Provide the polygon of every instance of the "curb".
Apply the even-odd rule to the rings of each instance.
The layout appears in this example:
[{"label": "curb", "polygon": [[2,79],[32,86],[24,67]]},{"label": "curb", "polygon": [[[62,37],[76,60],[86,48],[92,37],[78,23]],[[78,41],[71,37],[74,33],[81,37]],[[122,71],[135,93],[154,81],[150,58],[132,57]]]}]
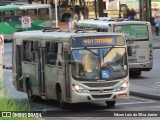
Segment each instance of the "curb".
[{"label": "curb", "polygon": [[130,91],[130,95],[132,95],[142,97],[149,99],[160,100],[160,96],[153,95],[141,93]]}]

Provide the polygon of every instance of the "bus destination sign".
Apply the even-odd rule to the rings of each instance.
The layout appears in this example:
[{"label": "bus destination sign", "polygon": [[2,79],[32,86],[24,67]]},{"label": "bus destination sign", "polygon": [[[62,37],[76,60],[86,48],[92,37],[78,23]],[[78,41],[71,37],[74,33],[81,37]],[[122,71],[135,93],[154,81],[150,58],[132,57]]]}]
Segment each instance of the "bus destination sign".
[{"label": "bus destination sign", "polygon": [[72,43],[72,47],[92,47],[105,46],[109,46],[116,45],[116,36],[86,36],[88,37],[84,36],[86,37],[77,37],[73,39]]}]

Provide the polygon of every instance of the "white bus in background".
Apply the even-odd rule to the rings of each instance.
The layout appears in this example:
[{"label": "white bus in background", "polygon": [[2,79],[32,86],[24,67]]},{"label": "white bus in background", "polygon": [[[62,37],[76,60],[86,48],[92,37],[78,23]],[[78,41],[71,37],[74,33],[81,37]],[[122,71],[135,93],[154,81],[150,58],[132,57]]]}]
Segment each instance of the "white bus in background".
[{"label": "white bus in background", "polygon": [[[22,31],[40,30],[46,28],[51,28],[53,23],[52,18],[51,6],[47,4],[36,4],[38,3],[29,4],[25,2],[9,2],[5,5],[0,6],[0,34],[4,35],[4,39],[10,41],[13,39],[13,35],[15,32]],[[28,25],[29,23],[31,24],[27,27],[27,28],[22,25]],[[3,2],[0,3],[1,5]],[[26,19],[23,19],[24,18]]]},{"label": "white bus in background", "polygon": [[92,20],[83,20],[78,22],[77,25],[77,29],[88,29],[92,28],[95,29],[99,32],[110,32],[125,33],[127,38],[126,37],[128,47],[133,51],[129,54],[129,60],[128,58],[129,63],[130,73],[132,76],[137,76],[141,75],[141,71],[149,71],[152,69],[153,65],[153,56],[152,49],[153,51],[152,42],[152,31],[150,23],[145,21],[130,21],[123,19],[113,19],[105,17],[101,17],[100,19]]},{"label": "white bus in background", "polygon": [[97,101],[105,101],[109,108],[114,106],[117,99],[129,99],[129,70],[127,58],[127,51],[126,42],[122,34],[108,33],[101,33],[95,32],[96,33],[67,32],[51,32],[43,30],[44,31],[37,31],[19,32],[14,34],[13,49],[13,83],[17,90],[23,92],[27,92],[29,100],[35,100],[39,96],[46,99],[53,99],[59,101],[62,108],[65,108],[67,104],[65,103],[75,103]]}]

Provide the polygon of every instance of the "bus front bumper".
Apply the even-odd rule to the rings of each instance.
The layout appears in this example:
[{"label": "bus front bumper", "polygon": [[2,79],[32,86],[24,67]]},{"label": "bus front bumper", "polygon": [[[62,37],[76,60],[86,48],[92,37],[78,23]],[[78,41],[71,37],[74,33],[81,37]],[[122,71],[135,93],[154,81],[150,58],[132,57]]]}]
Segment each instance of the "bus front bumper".
[{"label": "bus front bumper", "polygon": [[147,71],[151,70],[153,66],[153,62],[143,62],[141,63],[129,63],[129,68],[132,72],[133,71],[138,69],[142,71]]},{"label": "bus front bumper", "polygon": [[118,99],[129,99],[129,90],[128,90],[129,88],[125,89],[124,91],[112,92],[102,93],[104,92],[100,91],[96,93],[89,93],[91,92],[87,93],[77,93],[76,91],[72,90],[71,95],[71,103],[75,103],[86,102],[101,101],[116,101]]}]

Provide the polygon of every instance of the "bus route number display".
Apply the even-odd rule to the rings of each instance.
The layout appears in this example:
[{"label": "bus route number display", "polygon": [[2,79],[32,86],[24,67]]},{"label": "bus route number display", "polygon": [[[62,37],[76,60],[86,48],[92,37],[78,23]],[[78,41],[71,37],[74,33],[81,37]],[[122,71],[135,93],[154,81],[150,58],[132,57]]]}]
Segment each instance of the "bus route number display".
[{"label": "bus route number display", "polygon": [[72,43],[72,47],[92,47],[105,46],[116,45],[116,37],[114,36],[115,37],[103,36],[93,36],[95,37],[91,36],[87,36],[89,37],[78,37],[73,39]]}]

